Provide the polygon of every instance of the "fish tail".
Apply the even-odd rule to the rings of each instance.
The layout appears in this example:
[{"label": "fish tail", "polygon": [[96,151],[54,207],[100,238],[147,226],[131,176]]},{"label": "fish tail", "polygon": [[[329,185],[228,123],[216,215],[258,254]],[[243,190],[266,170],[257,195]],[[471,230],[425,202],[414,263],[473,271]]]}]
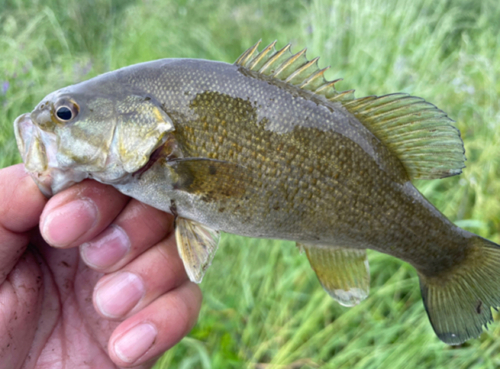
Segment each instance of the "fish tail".
[{"label": "fish tail", "polygon": [[451,345],[458,345],[469,339],[478,337],[483,332],[483,326],[487,329],[487,324],[493,322],[491,308],[497,309],[500,305],[500,246],[478,236],[474,236],[469,239],[470,251],[461,263],[451,270],[438,276],[429,277],[419,273],[421,289],[424,305],[435,333],[444,342]]}]

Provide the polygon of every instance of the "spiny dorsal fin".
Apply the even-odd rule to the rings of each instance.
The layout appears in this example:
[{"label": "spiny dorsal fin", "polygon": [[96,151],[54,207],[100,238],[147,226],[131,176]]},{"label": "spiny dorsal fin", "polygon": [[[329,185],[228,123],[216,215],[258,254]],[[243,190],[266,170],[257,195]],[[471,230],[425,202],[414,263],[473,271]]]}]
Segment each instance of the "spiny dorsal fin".
[{"label": "spiny dorsal fin", "polygon": [[397,93],[379,97],[373,96],[343,102],[343,105],[400,159],[412,179],[437,179],[460,174],[465,166],[465,151],[459,130],[452,125],[453,121],[444,112],[421,98],[402,93]]},{"label": "spiny dorsal fin", "polygon": [[328,99],[339,101],[348,101],[354,99],[353,90],[342,92],[337,92],[334,85],[342,79],[327,81],[324,77],[324,73],[329,67],[321,69],[318,66],[319,57],[309,60],[306,58],[306,48],[295,54],[291,52],[291,44],[288,44],[277,52],[275,48],[276,40],[259,52],[258,47],[261,41],[259,40],[256,44],[243,53],[237,60],[235,64],[268,76],[270,76],[289,83],[303,89],[311,91]]},{"label": "spiny dorsal fin", "polygon": [[371,96],[355,99],[353,90],[338,92],[333,85],[342,79],[327,81],[324,77],[324,72],[329,68],[319,69],[317,62],[319,58],[308,60],[306,56],[306,48],[294,55],[290,50],[290,43],[277,52],[275,48],[276,40],[258,53],[260,41],[241,55],[235,64],[268,76],[273,77],[322,96],[333,102],[339,102],[392,151],[401,160],[411,179],[430,179],[441,178],[460,174],[465,166],[465,151],[459,131],[452,125],[453,121],[442,111],[433,105],[420,98],[400,93],[392,94],[379,97]]}]

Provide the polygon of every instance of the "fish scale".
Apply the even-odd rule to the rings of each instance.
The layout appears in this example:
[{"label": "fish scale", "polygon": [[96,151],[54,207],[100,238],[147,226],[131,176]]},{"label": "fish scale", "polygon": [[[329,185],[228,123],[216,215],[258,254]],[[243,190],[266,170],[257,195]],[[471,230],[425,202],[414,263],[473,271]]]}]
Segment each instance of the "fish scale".
[{"label": "fish scale", "polygon": [[[49,196],[85,178],[91,178],[114,186],[123,193],[176,216],[176,238],[179,252],[189,278],[199,283],[214,257],[221,231],[247,236],[293,240],[304,250],[320,282],[328,293],[341,304],[351,306],[361,302],[369,293],[369,270],[366,254],[367,248],[390,254],[410,263],[418,272],[424,304],[432,325],[439,338],[450,344],[458,344],[478,335],[492,319],[491,309],[500,306],[500,249],[498,245],[455,226],[421,195],[411,183],[411,179],[435,179],[459,174],[464,166],[464,148],[459,132],[445,113],[423,99],[399,93],[382,96],[354,97],[354,90],[337,91],[335,85],[339,80],[327,81],[317,59],[307,60],[305,49],[293,55],[290,45],[276,51],[274,42],[259,52],[258,43],[246,51],[234,64],[192,59],[166,59],[130,66],[57,91],[45,97],[32,113],[21,116],[15,122],[16,139],[27,169],[44,193]],[[64,107],[63,119],[56,114]]]},{"label": "fish scale", "polygon": [[[422,228],[410,232],[406,229],[411,220],[402,217],[400,236],[395,228],[389,243],[383,228],[383,223],[375,219],[388,211],[406,209],[405,202],[412,201],[411,197],[395,202],[386,200],[388,191],[365,199],[361,195],[368,189],[394,187],[394,178],[400,182],[407,182],[407,176],[400,163],[393,158],[382,145],[370,146],[370,158],[359,145],[353,145],[353,139],[365,143],[376,139],[364,126],[359,133],[347,123],[340,126],[329,114],[329,110],[341,111],[342,107],[310,111],[318,106],[309,92],[300,90],[286,85],[284,90],[279,82],[277,87],[266,83],[270,80],[254,73],[250,79],[240,75],[233,77],[238,67],[215,62],[207,73],[196,61],[182,61],[168,63],[161,76],[165,81],[169,94],[156,90],[148,91],[143,81],[148,79],[148,69],[139,71],[132,80],[140,83],[131,86],[155,94],[164,108],[174,118],[177,139],[185,150],[185,156],[200,157],[231,161],[229,146],[236,154],[236,162],[251,170],[256,170],[263,174],[260,181],[253,188],[262,188],[262,183],[267,183],[265,190],[288,204],[295,204],[297,199],[308,198],[308,203],[299,207],[300,213],[294,206],[284,207],[279,215],[265,200],[265,194],[252,189],[247,200],[240,206],[248,212],[239,211],[240,221],[230,212],[231,206],[224,201],[222,205],[232,219],[228,222],[223,215],[212,216],[209,226],[234,233],[272,238],[284,238],[303,241],[339,242],[361,248],[369,247],[384,252],[391,242],[402,244],[403,238],[408,248],[419,244],[421,240],[415,240],[409,235],[422,233]],[[286,176],[279,178],[266,176],[268,162],[274,162],[281,167],[294,168],[297,173],[289,173],[309,183],[308,175],[294,165],[292,153],[297,145],[298,137],[311,137],[303,131],[318,129],[318,140],[299,145],[308,149],[302,157],[308,162],[315,163],[318,173],[315,177],[330,179],[326,168],[336,167],[342,179],[329,184],[319,180],[311,193],[303,190],[295,196]],[[225,145],[215,145],[220,119],[222,114],[227,114],[224,121],[236,128],[234,136],[238,140]],[[357,208],[363,203],[373,203],[376,199],[375,206],[381,215],[374,217],[373,213],[362,212]],[[260,218],[259,224],[253,224],[251,230],[243,220],[249,219],[257,212],[266,216]],[[352,168],[352,163],[366,163],[364,170],[367,174],[354,178],[357,171]],[[272,148],[285,143],[288,155],[278,156]],[[410,218],[418,217],[429,218],[428,212],[423,208],[420,215],[412,208]],[[280,108],[267,112],[265,108],[271,98]],[[342,134],[329,138],[327,131],[333,127]],[[258,153],[268,160],[252,161],[252,154]],[[449,239],[444,246],[432,239],[427,242],[441,248],[450,245]],[[326,156],[327,147],[329,155],[339,150],[345,152],[345,156]],[[385,172],[373,165],[374,160],[383,162]],[[269,142],[270,149],[266,151],[256,142]],[[192,100],[179,102],[179,96],[190,96]],[[184,116],[176,117],[180,112],[184,113],[186,104],[191,108]],[[197,131],[196,138],[186,130],[184,126]],[[381,177],[387,172],[393,175],[391,179]],[[196,208],[208,207],[200,200]],[[241,97],[250,95],[253,104]],[[348,114],[343,115],[341,121],[348,121]],[[306,119],[313,114],[318,117],[314,120]],[[304,127],[304,121],[308,122],[313,127]],[[449,227],[449,222],[441,220],[445,227]],[[193,142],[201,142],[206,144],[200,147]],[[295,129],[291,135],[282,133]],[[176,200],[182,210],[182,200]],[[232,77],[233,82],[229,84],[225,81]],[[200,117],[208,117],[206,123]],[[212,91],[203,92],[207,87]],[[359,227],[360,220],[364,228]],[[322,135],[325,142],[320,142]],[[364,214],[368,217],[359,219]],[[209,126],[203,129],[205,123]]]},{"label": "fish scale", "polygon": [[[276,214],[265,201],[260,201],[265,192],[276,193],[274,197],[284,199],[286,203],[295,204],[297,198],[308,198],[310,191],[301,191],[295,196],[295,188],[289,184],[290,177],[303,178],[306,183],[310,182],[309,175],[300,167],[292,164],[299,138],[312,136],[299,128],[288,134],[274,134],[270,131],[260,129],[270,118],[265,118],[257,123],[255,118],[258,109],[253,109],[250,103],[243,107],[240,98],[232,98],[219,92],[208,92],[206,97],[197,94],[190,104],[196,117],[213,117],[207,121],[208,127],[203,129],[205,121],[198,119],[187,120],[179,119],[176,129],[176,138],[185,149],[185,156],[194,157],[207,157],[224,161],[230,161],[229,150],[236,150],[236,161],[251,171],[258,171],[262,174],[261,181],[252,186],[258,190],[248,191],[253,194],[244,206],[249,212],[242,217],[246,217],[263,211],[271,216],[262,218],[261,227],[266,227],[270,230],[260,229],[264,236],[270,237],[269,230],[275,232],[275,225]],[[367,156],[353,141],[333,136],[329,137],[326,132],[318,131],[317,139],[300,145],[310,148],[301,156],[303,160],[316,166],[316,178],[330,178],[326,172],[332,167],[326,163],[333,163],[344,180],[331,183],[320,181],[312,189],[319,192],[303,206],[305,210],[296,215],[284,213],[283,217],[287,219],[289,224],[278,224],[286,227],[283,232],[288,233],[294,231],[293,237],[303,240],[311,240],[297,233],[296,229],[305,228],[307,233],[321,236],[323,242],[330,242],[339,233],[336,228],[352,228],[359,222],[356,206],[351,204],[349,194],[358,194],[358,203],[362,203],[363,188],[380,188],[389,187],[393,181],[380,178],[384,173],[372,165],[373,160],[367,157],[363,160],[348,160],[348,157]],[[221,115],[226,112],[228,116],[224,118],[228,125],[237,125],[237,142],[224,141],[219,147],[215,144]],[[282,177],[266,176],[270,163],[275,163],[277,166],[291,168],[294,172]],[[346,213],[343,208],[351,209],[355,214],[343,214],[341,223],[322,222],[322,220],[331,218],[330,214]],[[359,172],[352,169],[352,162],[360,166],[365,163],[364,170],[369,174],[355,178],[354,174]],[[194,133],[191,129],[196,131],[196,140],[207,142],[204,151],[194,144]],[[285,144],[283,151],[285,155],[279,156],[272,148]],[[338,146],[345,154],[337,157],[333,156]],[[227,229],[234,233],[245,233],[243,229]],[[381,210],[390,205],[382,202],[377,205]],[[236,109],[227,107],[227,101],[233,101]],[[268,184],[263,193],[258,191],[262,186],[262,182]],[[364,222],[368,224],[374,219],[371,214]],[[171,110],[167,101],[162,101],[167,111]],[[329,148],[330,156],[324,156],[325,147]],[[255,105],[262,105],[258,93]],[[261,155],[262,160],[253,159],[256,153]],[[258,142],[269,142],[268,149]],[[214,116],[213,110],[218,110],[219,117]],[[366,237],[364,244],[368,243],[366,239],[377,239],[373,237]],[[377,184],[374,178],[379,177],[381,182]],[[362,188],[356,188],[356,182],[360,183]],[[394,207],[402,205],[394,203]],[[217,228],[217,224],[209,224]],[[189,130],[183,129],[189,125]],[[370,197],[369,204],[374,199]]]}]

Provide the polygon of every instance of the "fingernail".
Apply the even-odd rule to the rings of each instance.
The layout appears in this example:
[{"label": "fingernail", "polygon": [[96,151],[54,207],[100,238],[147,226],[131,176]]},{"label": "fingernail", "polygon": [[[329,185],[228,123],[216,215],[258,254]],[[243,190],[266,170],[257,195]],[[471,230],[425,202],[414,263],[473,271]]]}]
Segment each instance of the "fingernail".
[{"label": "fingernail", "polygon": [[97,289],[95,297],[96,305],[103,315],[112,318],[119,318],[125,315],[138,303],[145,293],[145,288],[140,278],[134,274],[129,272],[120,272],[96,287]]},{"label": "fingernail", "polygon": [[132,363],[136,361],[147,352],[154,343],[157,336],[157,330],[155,326],[149,323],[145,323],[135,326],[115,341],[114,348],[116,354],[123,362]]},{"label": "fingernail", "polygon": [[44,239],[51,245],[57,247],[63,247],[72,243],[92,228],[97,219],[98,215],[97,208],[93,201],[84,197],[83,199],[75,200],[54,209],[47,215],[41,229]]},{"label": "fingernail", "polygon": [[112,225],[94,240],[91,242],[81,245],[81,256],[88,265],[98,268],[105,268],[114,265],[126,255],[130,248],[130,239],[124,230],[120,227],[116,225]]}]

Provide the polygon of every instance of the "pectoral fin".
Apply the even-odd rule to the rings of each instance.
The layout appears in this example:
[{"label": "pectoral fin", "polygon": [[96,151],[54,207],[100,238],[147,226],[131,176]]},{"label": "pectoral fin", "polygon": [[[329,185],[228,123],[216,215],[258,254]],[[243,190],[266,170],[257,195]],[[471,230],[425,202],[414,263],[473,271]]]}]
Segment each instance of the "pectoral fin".
[{"label": "pectoral fin", "polygon": [[365,250],[343,248],[330,246],[302,244],[298,246],[303,248],[306,252],[308,258],[321,284],[328,293],[343,306],[352,306],[356,305],[367,297],[369,293],[369,280],[370,282],[369,267]]},{"label": "pectoral fin", "polygon": [[173,185],[174,189],[187,192],[201,196],[203,200],[210,201],[221,200],[229,198],[236,198],[240,197],[245,193],[247,185],[251,179],[248,171],[240,165],[218,160],[203,158],[182,158],[170,162],[170,167],[176,174],[177,181]]},{"label": "pectoral fin", "polygon": [[190,280],[196,283],[201,283],[204,275],[211,263],[219,244],[220,236],[220,232],[212,229],[200,223],[179,217],[176,220],[176,228],[175,233],[178,251]]}]

